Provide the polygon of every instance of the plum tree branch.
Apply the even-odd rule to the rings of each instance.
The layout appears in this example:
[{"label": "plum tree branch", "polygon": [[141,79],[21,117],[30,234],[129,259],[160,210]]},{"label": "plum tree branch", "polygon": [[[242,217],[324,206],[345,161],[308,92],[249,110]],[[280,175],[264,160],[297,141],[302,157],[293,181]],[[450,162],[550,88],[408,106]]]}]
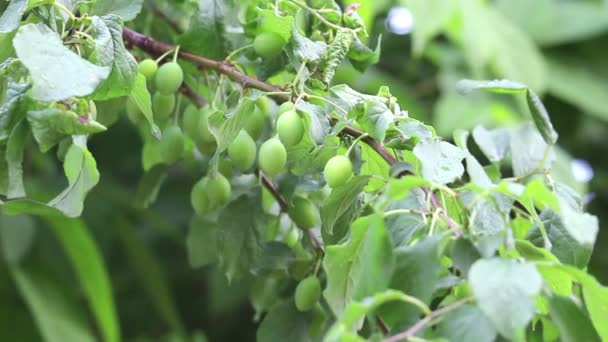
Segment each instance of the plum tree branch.
[{"label": "plum tree branch", "polygon": [[471,298],[465,298],[465,299],[458,301],[452,303],[444,307],[438,309],[431,312],[423,318],[406,330],[400,333],[393,335],[381,341],[383,342],[396,342],[404,340],[414,336],[423,328],[427,326],[434,319],[451,311],[456,309],[471,300]]},{"label": "plum tree branch", "polygon": [[[289,95],[283,94],[284,89],[278,86],[272,85],[245,74],[237,70],[232,64],[227,61],[218,61],[185,51],[182,48],[179,52],[179,56],[203,68],[207,68],[223,74],[232,80],[239,83],[244,87],[249,87],[268,92],[282,92],[272,96],[279,102],[283,102],[289,100]],[[175,49],[175,46],[156,40],[126,27],[123,30],[123,36],[128,46],[136,46],[154,56],[158,56],[169,50]],[[379,154],[388,164],[392,165],[396,163],[397,159],[378,141],[369,136],[361,139]],[[343,132],[356,138],[362,135],[363,132],[351,126],[346,126],[343,130]],[[336,123],[335,118],[329,118],[332,124]]]}]

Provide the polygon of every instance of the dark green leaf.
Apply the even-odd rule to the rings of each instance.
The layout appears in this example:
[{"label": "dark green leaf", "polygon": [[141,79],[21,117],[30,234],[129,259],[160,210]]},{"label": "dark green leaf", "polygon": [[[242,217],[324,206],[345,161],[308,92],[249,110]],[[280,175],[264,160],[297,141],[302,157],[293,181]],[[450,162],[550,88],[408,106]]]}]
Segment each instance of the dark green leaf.
[{"label": "dark green leaf", "polygon": [[6,159],[8,167],[8,186],[6,196],[9,199],[17,198],[26,196],[23,180],[23,160],[26,141],[29,134],[29,130],[25,120],[21,120],[15,127],[11,133],[7,144]]},{"label": "dark green leaf", "polygon": [[495,341],[497,334],[496,330],[486,316],[481,311],[477,306],[466,304],[446,314],[437,327],[437,332],[438,336],[445,338],[450,341],[461,341],[490,342]]},{"label": "dark green leaf", "polygon": [[373,50],[365,45],[356,37],[352,44],[347,56],[352,65],[359,71],[363,72],[370,66],[378,63],[380,59],[380,53],[382,36],[381,34],[378,38],[376,46]]},{"label": "dark green leaf", "polygon": [[293,35],[292,43],[295,56],[302,62],[315,62],[319,60],[324,54],[327,48],[327,44],[323,42],[319,42],[313,41],[299,33],[299,31],[295,25],[292,30]]},{"label": "dark green leaf", "polygon": [[[395,268],[391,278],[389,287],[403,292],[409,295],[417,298],[426,304],[429,304],[434,288],[440,277],[441,265],[440,260],[442,236],[436,235],[435,236],[425,237],[412,246],[402,246],[395,249]],[[405,328],[415,323],[418,319],[421,313],[419,308],[409,303],[400,303],[394,302],[387,305],[381,308],[380,314],[387,324],[393,329],[397,330]]]},{"label": "dark green leaf", "polygon": [[186,244],[190,265],[194,268],[200,267],[216,262],[218,255],[217,243],[218,235],[218,225],[202,217],[194,215],[191,220],[188,235],[186,239]]},{"label": "dark green leaf", "polygon": [[561,335],[560,341],[569,342],[590,341],[588,342],[601,341],[598,335],[586,314],[569,298],[560,296],[551,296],[549,299],[549,304],[550,316],[559,329]]},{"label": "dark green leaf", "polygon": [[[347,228],[354,219],[359,208],[359,196],[369,181],[368,177],[359,176],[351,178],[347,183],[340,187],[333,189],[330,195],[325,199],[321,208],[322,233],[324,241],[329,244],[337,242],[344,237]],[[341,224],[340,231],[335,230],[337,222]]]},{"label": "dark green leaf", "polygon": [[3,253],[3,258],[9,266],[13,267],[19,265],[22,260],[27,256],[32,247],[36,234],[36,229],[34,222],[30,216],[23,215],[15,216],[10,216],[2,215],[0,218],[0,241]]},{"label": "dark green leaf", "polygon": [[327,286],[323,294],[334,314],[339,317],[350,302],[354,300],[359,300],[383,290],[387,288],[392,272],[393,258],[391,242],[384,226],[382,216],[374,215],[360,218],[352,224],[350,238],[342,244],[327,247],[323,265],[327,275]]}]

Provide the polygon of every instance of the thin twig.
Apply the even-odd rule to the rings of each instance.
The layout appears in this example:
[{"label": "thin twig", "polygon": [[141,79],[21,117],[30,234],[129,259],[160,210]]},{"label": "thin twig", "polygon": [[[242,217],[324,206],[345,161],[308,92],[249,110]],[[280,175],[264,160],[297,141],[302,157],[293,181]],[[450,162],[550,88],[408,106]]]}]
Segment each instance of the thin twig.
[{"label": "thin twig", "polygon": [[266,175],[260,172],[260,176],[262,183],[275,199],[279,205],[281,211],[287,213],[289,209],[289,206],[287,202],[284,197],[280,194],[278,190],[272,182],[270,178]]},{"label": "thin twig", "polygon": [[401,341],[414,336],[420,330],[429,324],[432,320],[461,306],[471,300],[471,298],[467,298],[462,300],[452,303],[446,306],[433,311],[417,322],[412,326],[406,330],[402,332],[382,340],[382,342],[396,342]]}]

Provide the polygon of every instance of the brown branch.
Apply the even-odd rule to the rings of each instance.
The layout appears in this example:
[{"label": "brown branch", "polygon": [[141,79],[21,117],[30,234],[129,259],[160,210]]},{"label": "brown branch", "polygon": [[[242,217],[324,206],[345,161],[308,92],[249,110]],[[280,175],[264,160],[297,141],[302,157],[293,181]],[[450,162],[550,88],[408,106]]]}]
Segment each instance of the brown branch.
[{"label": "brown branch", "polygon": [[[269,84],[240,72],[230,63],[226,61],[219,61],[211,59],[192,53],[180,49],[179,56],[201,67],[216,71],[225,75],[234,81],[239,83],[245,87],[249,87],[269,92],[284,92],[283,88]],[[154,56],[159,56],[165,52],[176,47],[150,38],[126,27],[123,30],[123,36],[126,42],[130,45],[136,46],[144,50]],[[371,137],[366,137],[361,140],[373,149],[386,161],[391,165],[395,164],[397,160],[382,144]],[[363,132],[351,126],[347,126],[342,130],[346,133],[356,138],[362,135]],[[272,96],[279,102],[283,102],[289,100],[289,96],[280,94]],[[329,118],[332,124],[336,123],[335,119]]]},{"label": "brown branch", "polygon": [[404,340],[409,338],[415,336],[417,332],[429,324],[432,320],[457,308],[463,305],[468,302],[472,298],[467,298],[462,300],[452,303],[442,308],[433,311],[417,322],[412,326],[406,330],[402,332],[382,340],[382,342],[396,342]]},{"label": "brown branch", "polygon": [[284,197],[280,194],[278,190],[272,182],[270,178],[266,175],[261,172],[260,173],[262,183],[277,201],[282,212],[283,212],[287,213],[289,209],[289,206],[287,202]]}]

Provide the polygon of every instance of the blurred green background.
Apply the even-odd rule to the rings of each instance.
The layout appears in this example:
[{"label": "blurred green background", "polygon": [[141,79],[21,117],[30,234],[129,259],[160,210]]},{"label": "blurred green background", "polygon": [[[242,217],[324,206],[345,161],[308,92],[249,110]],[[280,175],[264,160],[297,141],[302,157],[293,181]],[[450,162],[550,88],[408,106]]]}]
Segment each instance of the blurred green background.
[{"label": "blurred green background", "polygon": [[[529,118],[525,104],[512,97],[480,93],[464,97],[455,92],[456,81],[463,78],[487,79],[506,78],[527,84],[541,95],[560,137],[556,163],[558,176],[585,195],[589,212],[599,216],[601,227],[589,269],[604,284],[608,284],[608,166],[605,159],[608,154],[608,42],[608,0],[506,0],[490,1],[468,0],[348,0],[342,4],[361,3],[359,11],[370,29],[370,45],[382,37],[382,52],[379,64],[360,75],[346,63],[340,69],[334,82],[348,84],[361,91],[376,93],[380,85],[387,85],[410,115],[436,127],[438,133],[449,139],[455,128],[470,129],[479,124],[489,127],[513,124]],[[92,232],[108,268],[123,333],[127,340],[169,340],[172,333],[204,331],[210,341],[253,340],[255,335],[254,311],[246,301],[252,282],[245,278],[228,285],[222,274],[212,268],[190,269],[186,248],[186,239],[190,217],[189,190],[195,179],[178,167],[173,169],[159,193],[159,200],[148,210],[135,209],[132,204],[142,172],[140,158],[142,145],[136,130],[125,117],[122,102],[99,104],[100,115],[111,121],[118,115],[118,120],[107,132],[95,136],[90,145],[101,173],[101,182],[89,195],[85,205],[84,222]],[[84,300],[70,262],[46,222],[25,218],[4,218],[2,224],[16,224],[38,232],[28,267],[45,271],[52,281],[56,303],[67,314],[90,320],[87,313],[70,311]],[[0,263],[0,341],[35,341],[40,339],[32,316],[18,291],[5,263]],[[60,192],[65,182],[61,168],[53,153],[43,155],[33,146],[27,151],[26,172],[30,189],[36,189],[42,197]],[[137,20],[148,20],[152,23],[149,35],[167,40],[168,25],[161,18],[146,9]],[[183,1],[157,1],[158,8],[176,20],[182,16]]]}]

